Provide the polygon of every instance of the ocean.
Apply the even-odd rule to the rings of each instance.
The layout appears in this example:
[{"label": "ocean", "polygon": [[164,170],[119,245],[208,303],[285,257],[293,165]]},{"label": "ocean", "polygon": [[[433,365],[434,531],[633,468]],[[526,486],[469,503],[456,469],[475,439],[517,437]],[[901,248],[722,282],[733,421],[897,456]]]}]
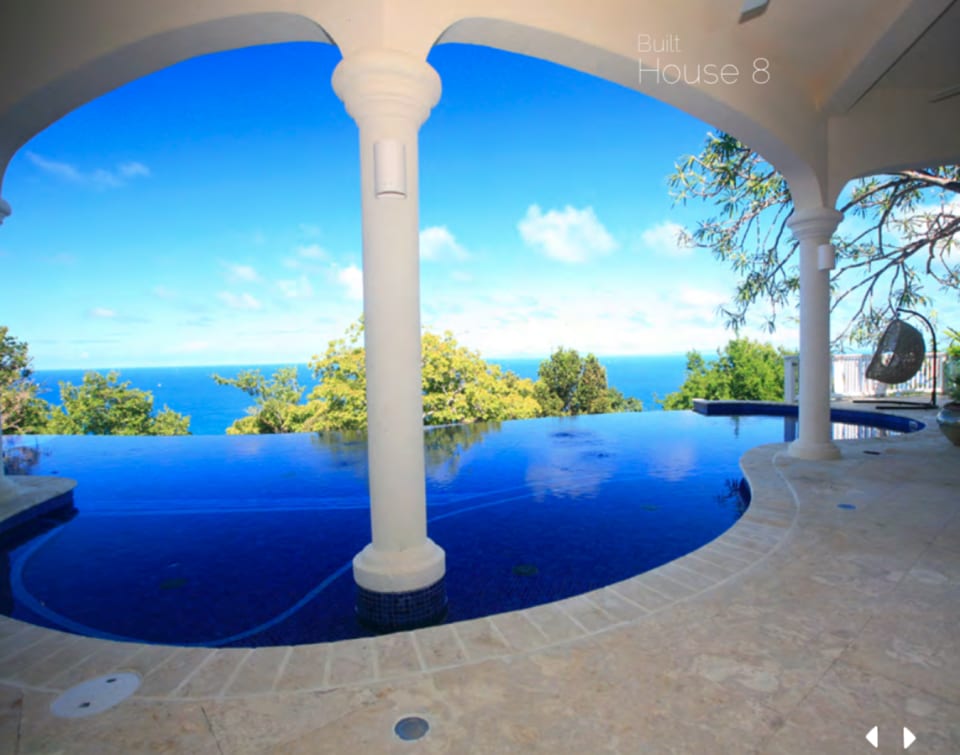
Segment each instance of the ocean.
[{"label": "ocean", "polygon": [[[245,415],[253,400],[241,391],[230,386],[218,386],[210,376],[215,373],[225,377],[235,377],[242,369],[260,369],[263,374],[269,376],[279,367],[290,365],[260,365],[240,366],[150,367],[118,368],[121,382],[129,381],[132,387],[153,393],[155,409],[162,409],[164,405],[191,418],[190,429],[194,435],[222,434],[234,420]],[[637,356],[600,357],[601,364],[607,368],[608,383],[626,395],[638,398],[643,402],[645,412],[659,410],[654,393],[662,399],[667,393],[677,390],[684,380],[685,355]],[[85,369],[35,370],[33,377],[41,386],[41,397],[56,405],[60,403],[58,382],[81,383]],[[536,379],[541,358],[489,360],[526,378]],[[298,365],[299,381],[310,388],[314,383],[311,372],[305,364]]]}]

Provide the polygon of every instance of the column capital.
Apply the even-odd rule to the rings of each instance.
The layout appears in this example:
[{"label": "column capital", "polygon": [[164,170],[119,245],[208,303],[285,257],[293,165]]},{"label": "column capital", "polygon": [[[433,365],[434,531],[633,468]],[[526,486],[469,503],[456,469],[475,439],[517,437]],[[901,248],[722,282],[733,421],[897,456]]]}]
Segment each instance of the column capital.
[{"label": "column capital", "polygon": [[840,222],[844,217],[842,213],[832,208],[822,207],[814,207],[802,209],[795,209],[786,223],[798,241],[809,239],[821,240],[825,243],[829,241]]},{"label": "column capital", "polygon": [[344,103],[349,114],[362,126],[364,121],[372,117],[391,117],[413,120],[418,128],[427,118],[431,109],[439,100],[441,89],[440,77],[432,66],[422,59],[399,51],[383,49],[372,49],[353,53],[342,59],[333,73],[332,84],[337,95]]},{"label": "column capital", "polygon": [[10,205],[0,196],[0,225],[2,225],[5,218],[11,215],[12,211]]}]

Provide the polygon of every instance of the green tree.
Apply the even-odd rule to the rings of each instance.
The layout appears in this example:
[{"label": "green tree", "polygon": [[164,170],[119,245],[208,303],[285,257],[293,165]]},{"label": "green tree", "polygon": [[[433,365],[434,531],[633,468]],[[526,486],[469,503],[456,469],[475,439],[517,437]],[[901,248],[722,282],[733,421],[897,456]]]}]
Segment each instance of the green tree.
[{"label": "green tree", "polygon": [[[238,387],[257,398],[258,405],[250,410],[250,415],[233,423],[227,433],[310,432],[331,430],[344,431],[365,430],[367,417],[365,367],[365,353],[362,341],[364,327],[362,319],[348,327],[345,337],[330,341],[323,356],[313,356],[309,363],[317,383],[311,390],[305,404],[300,400],[304,389],[289,381],[278,371],[271,382],[258,375],[241,375],[233,379],[215,377],[218,384]],[[426,332],[422,338],[422,365],[424,425],[436,425],[537,417],[540,411],[532,383],[483,360],[479,354],[458,345],[450,332],[440,336]],[[282,422],[264,421],[262,406],[271,399],[278,400],[272,416],[282,417]]]},{"label": "green tree", "polygon": [[330,341],[323,357],[313,356],[309,364],[318,383],[310,393],[310,418],[304,425],[304,431],[330,430],[360,430],[366,428],[366,395],[365,352],[362,342],[364,325],[362,317],[348,327],[345,337]]},{"label": "green tree", "polygon": [[[840,212],[859,220],[846,237],[835,236],[837,267],[832,276],[833,308],[847,320],[838,337],[857,343],[872,341],[897,308],[929,306],[928,283],[956,295],[960,294],[960,255],[956,255],[960,222],[960,166],[955,165],[921,170],[908,170],[856,180],[844,194]],[[684,157],[669,178],[672,196],[682,204],[692,199],[712,203],[717,213],[700,223],[685,241],[712,251],[717,258],[729,264],[739,277],[732,303],[720,309],[727,325],[736,330],[745,324],[749,312],[765,306],[763,320],[771,332],[784,308],[794,312],[799,285],[798,245],[786,225],[794,205],[785,179],[769,164],[729,134],[709,134],[701,153]]]},{"label": "green tree", "polygon": [[243,370],[234,378],[224,378],[217,374],[211,376],[218,385],[226,385],[238,388],[255,399],[255,406],[250,409],[248,416],[235,421],[227,430],[227,434],[280,433],[296,431],[301,421],[302,410],[297,409],[305,390],[299,383],[297,367],[286,367],[276,371],[272,379],[268,380],[257,370]]},{"label": "green tree", "polygon": [[558,416],[576,413],[576,395],[583,366],[581,358],[576,350],[560,347],[546,360],[541,363],[538,369],[538,380],[535,387],[536,396],[542,408],[542,415],[547,416]]},{"label": "green tree", "polygon": [[67,382],[60,382],[61,407],[53,407],[47,432],[54,434],[75,435],[189,435],[189,418],[171,410],[166,405],[157,415],[153,414],[153,396],[150,392],[130,387],[129,381],[118,383],[119,373],[111,370],[106,376],[96,372],[86,372],[79,387]]},{"label": "green tree", "polygon": [[779,401],[783,399],[784,377],[783,350],[768,344],[763,344],[742,338],[731,340],[718,354],[718,358],[709,365],[695,349],[687,353],[686,377],[679,390],[669,394],[660,402],[665,410],[692,409],[694,398]]},{"label": "green tree", "polygon": [[45,432],[50,405],[46,401],[38,397],[38,385],[32,378],[32,360],[29,354],[28,344],[10,335],[8,326],[0,326],[0,414],[2,421],[4,434],[36,434]]},{"label": "green tree", "polygon": [[633,411],[642,411],[642,402],[635,398],[627,398],[619,391],[608,385],[606,370],[592,353],[582,359],[576,350],[560,347],[538,367],[538,380],[534,386],[534,394],[541,407],[540,416],[558,416]]},{"label": "green tree", "polygon": [[539,410],[532,381],[522,379],[510,372],[504,373],[500,366],[486,362],[478,353],[458,345],[451,332],[446,332],[442,337],[431,333],[424,333],[422,340],[422,360],[424,424],[433,425],[537,417]]}]

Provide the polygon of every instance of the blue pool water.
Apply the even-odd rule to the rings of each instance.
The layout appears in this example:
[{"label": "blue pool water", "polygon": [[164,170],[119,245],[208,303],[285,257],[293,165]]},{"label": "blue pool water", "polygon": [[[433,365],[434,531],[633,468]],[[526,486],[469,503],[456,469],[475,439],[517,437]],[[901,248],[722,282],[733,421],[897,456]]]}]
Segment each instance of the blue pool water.
[{"label": "blue pool water", "polygon": [[[0,611],[27,621],[93,636],[177,644],[250,646],[328,641],[367,634],[355,621],[351,559],[369,540],[365,444],[362,436],[300,434],[273,436],[116,437],[41,437],[20,439],[7,448],[9,470],[42,475],[61,475],[77,479],[74,514],[7,535],[0,561]],[[776,417],[704,417],[687,411],[528,420],[425,430],[429,534],[446,552],[450,622],[544,603],[601,587],[660,565],[708,543],[730,527],[744,511],[738,458],[751,446],[784,440],[796,423]]]}]

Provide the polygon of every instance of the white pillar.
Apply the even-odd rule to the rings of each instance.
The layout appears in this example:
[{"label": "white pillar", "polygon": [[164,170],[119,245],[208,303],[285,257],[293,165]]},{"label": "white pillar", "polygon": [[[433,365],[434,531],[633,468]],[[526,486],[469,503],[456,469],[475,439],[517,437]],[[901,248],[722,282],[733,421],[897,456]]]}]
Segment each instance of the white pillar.
[{"label": "white pillar", "polygon": [[2,457],[2,443],[3,435],[2,416],[0,416],[0,502],[11,499],[21,493],[18,485],[10,478],[6,477]]},{"label": "white pillar", "polygon": [[[19,489],[14,482],[5,476],[2,460],[2,417],[0,417],[0,501],[11,498],[19,493]],[[2,224],[4,219],[11,214],[11,209],[9,204],[0,197],[0,224]]]},{"label": "white pillar", "polygon": [[439,621],[446,609],[444,551],[427,537],[422,398],[419,279],[418,130],[439,98],[441,86],[438,74],[423,60],[396,51],[369,50],[347,56],[333,72],[333,88],[359,126],[362,209],[363,279],[368,425],[368,451],[372,541],[354,558],[353,573],[359,589],[357,608],[361,620],[390,629]]},{"label": "white pillar", "polygon": [[832,441],[830,419],[830,376],[831,364],[830,341],[830,269],[822,269],[819,247],[828,244],[843,215],[834,209],[819,207],[794,211],[788,224],[799,244],[800,276],[799,438],[790,445],[790,454],[800,458],[816,460],[836,459],[840,457],[840,450]]}]

